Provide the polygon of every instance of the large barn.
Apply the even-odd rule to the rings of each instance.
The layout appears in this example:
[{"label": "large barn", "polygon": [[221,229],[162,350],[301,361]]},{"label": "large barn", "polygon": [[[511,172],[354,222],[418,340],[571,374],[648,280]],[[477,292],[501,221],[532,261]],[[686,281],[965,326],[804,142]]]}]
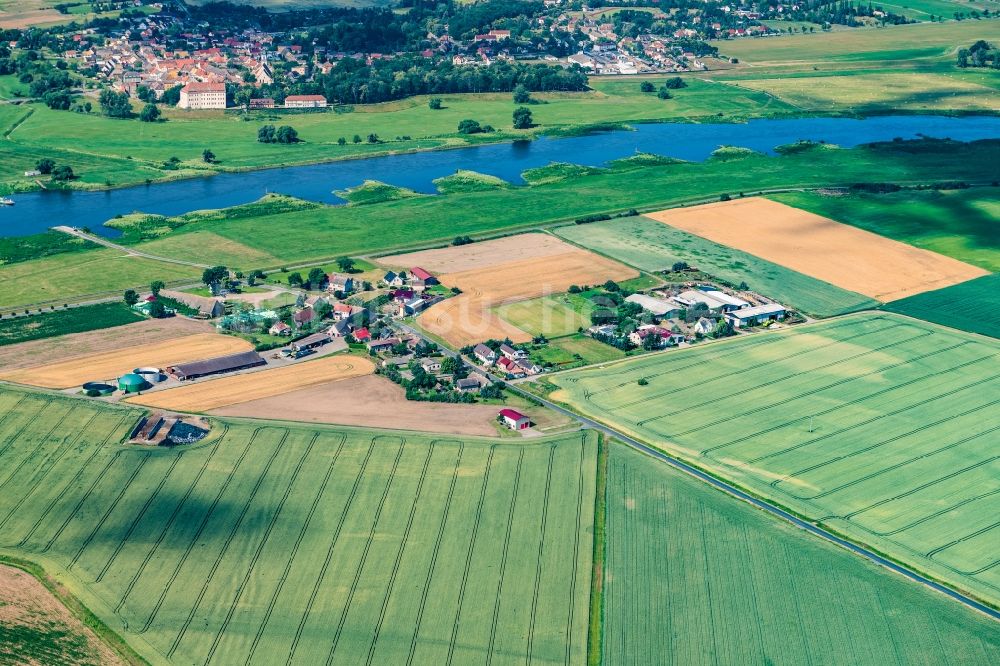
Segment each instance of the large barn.
[{"label": "large barn", "polygon": [[179,380],[189,380],[210,375],[236,371],[266,365],[265,359],[256,352],[249,351],[230,355],[175,365],[167,368],[167,373]]}]

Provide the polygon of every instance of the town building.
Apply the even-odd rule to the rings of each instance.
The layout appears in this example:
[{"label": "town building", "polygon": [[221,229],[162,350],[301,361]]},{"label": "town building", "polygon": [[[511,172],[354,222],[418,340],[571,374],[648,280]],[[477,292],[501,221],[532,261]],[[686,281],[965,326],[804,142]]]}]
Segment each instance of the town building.
[{"label": "town building", "polygon": [[327,99],[320,95],[292,95],[285,98],[285,109],[292,109],[327,108]]},{"label": "town building", "polygon": [[190,82],[181,89],[178,108],[193,110],[206,109],[225,109],[227,105],[226,98],[226,88],[224,83],[206,82]]}]

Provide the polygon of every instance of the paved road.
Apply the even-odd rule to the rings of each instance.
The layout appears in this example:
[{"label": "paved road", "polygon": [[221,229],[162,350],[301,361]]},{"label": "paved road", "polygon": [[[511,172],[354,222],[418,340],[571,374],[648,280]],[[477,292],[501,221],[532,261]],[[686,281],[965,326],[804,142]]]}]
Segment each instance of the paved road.
[{"label": "paved road", "polygon": [[[1000,620],[1000,610],[995,609],[890,560],[864,547],[839,537],[819,526],[801,519],[777,506],[753,496],[728,483],[710,475],[660,450],[645,444],[606,425],[565,408],[555,403],[507,382],[508,389],[531,400],[540,402],[545,406],[580,423],[586,428],[593,429],[622,442],[636,450],[667,464],[797,527],[848,550],[911,580],[949,597],[996,620]],[[430,341],[415,328],[397,322],[397,327],[420,338]],[[466,365],[482,372],[482,369],[462,358]],[[447,355],[460,356],[455,352],[449,349],[442,349]],[[488,373],[494,381],[499,378]]]}]

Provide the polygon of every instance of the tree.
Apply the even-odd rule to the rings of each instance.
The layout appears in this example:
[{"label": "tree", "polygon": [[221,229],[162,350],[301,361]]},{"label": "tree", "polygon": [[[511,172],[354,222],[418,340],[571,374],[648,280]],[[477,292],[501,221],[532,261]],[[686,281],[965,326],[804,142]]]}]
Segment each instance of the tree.
[{"label": "tree", "polygon": [[156,101],[156,96],[154,91],[148,87],[143,85],[137,86],[135,94],[138,99],[142,101],[151,103]]},{"label": "tree", "polygon": [[153,103],[147,103],[140,112],[139,117],[140,121],[145,122],[155,122],[161,117],[161,113],[158,107]]},{"label": "tree", "polygon": [[220,283],[228,277],[228,269],[222,265],[204,269],[201,280],[206,286],[210,286]]},{"label": "tree", "polygon": [[123,298],[124,302],[129,306],[133,306],[138,302],[139,298],[139,294],[133,289],[128,289],[124,291]]},{"label": "tree", "polygon": [[686,83],[680,76],[676,76],[670,78],[665,81],[664,87],[668,89],[679,89],[687,87]]},{"label": "tree", "polygon": [[56,110],[68,110],[72,104],[73,98],[67,91],[50,91],[44,94],[43,99],[44,103],[51,109]]},{"label": "tree", "polygon": [[338,145],[342,146],[346,145],[347,141],[345,137],[339,137],[337,141]]},{"label": "tree", "polygon": [[259,269],[255,269],[249,273],[247,280],[249,285],[253,286],[257,280],[262,280],[262,281],[266,279],[266,275],[263,271]]},{"label": "tree", "polygon": [[434,110],[440,110],[442,107],[442,102],[441,98],[434,97],[429,99],[428,103],[429,109]]},{"label": "tree", "polygon": [[36,170],[45,175],[51,174],[55,166],[54,161],[48,158],[44,158],[36,162]]},{"label": "tree", "polygon": [[212,150],[205,148],[202,154],[202,158],[205,163],[214,163],[216,159],[216,156]]},{"label": "tree", "polygon": [[657,97],[662,100],[667,100],[672,98],[672,95],[666,87],[661,87],[657,93]]},{"label": "tree", "polygon": [[296,130],[290,126],[284,125],[279,127],[278,127],[275,133],[275,139],[278,143],[285,144],[291,144],[299,142],[298,134]]},{"label": "tree", "polygon": [[167,312],[166,308],[163,303],[157,300],[150,303],[149,308],[149,313],[151,317],[156,318],[164,318],[167,316]]},{"label": "tree", "polygon": [[167,104],[175,107],[179,102],[180,98],[180,93],[183,87],[183,84],[179,84],[168,89],[166,89],[160,98],[161,103]]},{"label": "tree", "polygon": [[352,139],[353,144],[358,144],[362,142],[362,138],[359,134],[355,134]]},{"label": "tree", "polygon": [[513,113],[513,125],[514,129],[527,129],[532,127],[532,114],[529,108],[523,107],[518,107]]},{"label": "tree", "polygon": [[471,119],[465,119],[460,121],[457,129],[459,134],[471,134],[480,133],[482,129],[478,121]]},{"label": "tree", "polygon": [[377,144],[382,142],[376,133],[370,133],[367,137],[367,142],[370,144]]},{"label": "tree", "polygon": [[312,289],[318,289],[322,288],[323,283],[327,281],[327,277],[325,272],[322,268],[314,267],[309,272],[307,277],[309,286]]},{"label": "tree", "polygon": [[132,116],[132,108],[128,93],[117,93],[109,89],[105,89],[100,93],[99,102],[103,114],[109,117],[116,118],[128,118]]},{"label": "tree", "polygon": [[332,307],[329,302],[322,300],[318,300],[314,307],[314,313],[318,319],[323,319],[329,316],[332,311]]},{"label": "tree", "polygon": [[258,129],[257,140],[262,143],[274,143],[276,140],[276,131],[274,125],[264,125]]},{"label": "tree", "polygon": [[517,104],[527,104],[531,102],[530,91],[523,85],[517,85],[514,89],[512,95],[513,102]]},{"label": "tree", "polygon": [[649,81],[643,81],[640,85],[640,91],[644,93],[649,93],[654,92],[655,88],[654,84]]},{"label": "tree", "polygon": [[339,269],[343,272],[348,273],[353,270],[355,265],[355,261],[349,257],[343,256],[336,259],[336,263]]},{"label": "tree", "polygon": [[62,182],[73,180],[75,177],[72,167],[65,165],[61,165],[54,168],[52,171],[51,177],[53,181]]},{"label": "tree", "polygon": [[582,290],[580,286],[576,285],[571,285],[568,289],[568,293],[576,294],[581,292]]},{"label": "tree", "polygon": [[154,296],[158,296],[161,290],[165,287],[165,282],[158,280],[151,282],[150,287],[151,292]]},{"label": "tree", "polygon": [[685,271],[689,269],[688,263],[683,261],[677,261],[672,266],[672,272],[678,272]]},{"label": "tree", "polygon": [[287,281],[290,286],[301,286],[303,283],[303,278],[299,272],[293,272],[287,275]]},{"label": "tree", "polygon": [[608,280],[603,284],[604,289],[610,292],[616,292],[620,291],[620,287],[617,283],[612,280]]}]

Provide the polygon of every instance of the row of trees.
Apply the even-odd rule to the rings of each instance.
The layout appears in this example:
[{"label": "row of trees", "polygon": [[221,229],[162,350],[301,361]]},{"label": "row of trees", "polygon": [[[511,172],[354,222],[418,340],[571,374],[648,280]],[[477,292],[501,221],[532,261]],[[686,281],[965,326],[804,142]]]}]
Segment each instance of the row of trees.
[{"label": "row of trees", "polygon": [[300,141],[297,131],[292,126],[284,125],[277,127],[271,124],[260,127],[258,130],[257,141],[263,143],[269,143],[292,144]]},{"label": "row of trees", "polygon": [[957,58],[957,65],[962,68],[971,67],[990,67],[994,69],[1000,69],[1000,50],[984,40],[978,40],[970,48],[963,48],[958,51]]}]

